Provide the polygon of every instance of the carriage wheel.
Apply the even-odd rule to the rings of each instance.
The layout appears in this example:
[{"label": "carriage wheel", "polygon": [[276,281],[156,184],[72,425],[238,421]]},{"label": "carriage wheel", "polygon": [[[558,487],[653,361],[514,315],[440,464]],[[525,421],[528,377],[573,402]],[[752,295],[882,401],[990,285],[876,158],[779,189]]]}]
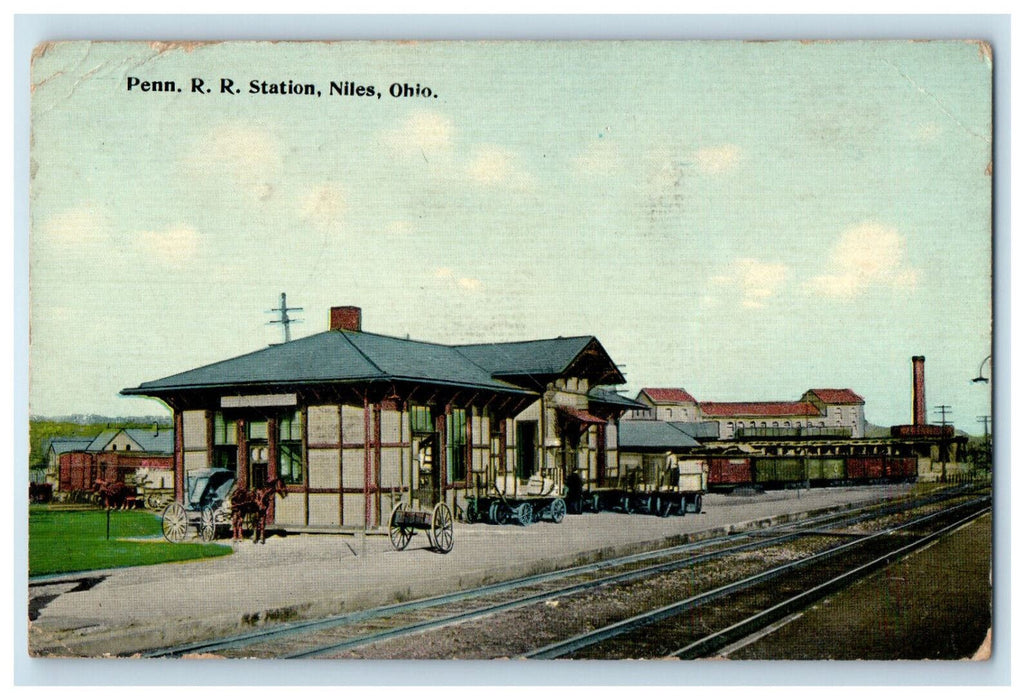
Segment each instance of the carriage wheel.
[{"label": "carriage wheel", "polygon": [[507,518],[509,510],[507,506],[499,501],[495,501],[491,503],[489,510],[489,517],[492,522],[498,525],[503,524]]},{"label": "carriage wheel", "polygon": [[470,523],[476,523],[478,520],[478,516],[479,514],[477,509],[471,502],[467,507],[464,513],[465,518],[465,522]]},{"label": "carriage wheel", "polygon": [[525,526],[530,525],[533,521],[533,508],[531,504],[527,502],[523,502],[516,509],[515,515],[520,525]]},{"label": "carriage wheel", "polygon": [[394,549],[398,551],[405,549],[412,537],[412,531],[395,524],[397,515],[402,508],[403,503],[399,502],[392,511],[389,521],[389,538]]},{"label": "carriage wheel", "polygon": [[630,500],[631,500],[629,496],[624,496],[621,500],[621,505],[623,512],[627,513],[631,513],[631,507]]},{"label": "carriage wheel", "polygon": [[183,541],[186,537],[188,526],[188,517],[185,509],[181,503],[173,502],[166,507],[162,515],[162,533],[166,540],[172,543],[178,543]]},{"label": "carriage wheel", "polygon": [[560,498],[557,498],[552,501],[550,508],[550,517],[554,523],[560,523],[565,517],[567,510],[566,505],[564,500]]},{"label": "carriage wheel", "polygon": [[702,512],[702,495],[697,493],[694,499],[694,503],[693,512],[697,514]]},{"label": "carriage wheel", "polygon": [[202,511],[199,529],[202,540],[209,543],[215,539],[216,531],[216,523],[214,510],[209,506]]},{"label": "carriage wheel", "polygon": [[432,524],[431,535],[435,548],[440,552],[445,554],[451,551],[454,543],[452,514],[445,503],[440,503],[435,506],[432,516]]},{"label": "carriage wheel", "polygon": [[683,494],[680,497],[679,507],[678,511],[678,515],[683,516],[688,512],[687,496]]}]

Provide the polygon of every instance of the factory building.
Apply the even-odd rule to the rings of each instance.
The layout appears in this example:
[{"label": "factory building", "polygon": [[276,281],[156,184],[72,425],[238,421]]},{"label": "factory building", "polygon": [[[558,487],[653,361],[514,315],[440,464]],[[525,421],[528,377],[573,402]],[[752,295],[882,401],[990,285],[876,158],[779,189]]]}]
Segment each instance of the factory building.
[{"label": "factory building", "polygon": [[603,387],[624,383],[624,378],[597,338],[585,336],[507,343],[444,345],[364,332],[359,307],[332,307],[327,331],[122,390],[122,394],[150,396],[161,400],[172,410],[175,436],[173,449],[176,499],[181,499],[192,472],[212,466],[234,470],[238,481],[251,489],[281,478],[286,485],[287,497],[276,499],[271,517],[276,526],[299,531],[371,528],[382,526],[397,501],[425,508],[444,501],[453,509],[465,507],[464,497],[535,479],[560,490],[570,472],[577,471],[584,483],[601,483],[617,472],[617,423],[620,413],[641,405]]},{"label": "factory building", "polygon": [[715,428],[719,440],[747,439],[757,437],[830,436],[860,439],[865,436],[864,399],[850,389],[810,389],[797,401],[698,402],[682,388],[647,388],[640,391],[636,400],[648,408],[629,411],[624,417],[625,421],[652,420],[708,424],[710,432]]}]

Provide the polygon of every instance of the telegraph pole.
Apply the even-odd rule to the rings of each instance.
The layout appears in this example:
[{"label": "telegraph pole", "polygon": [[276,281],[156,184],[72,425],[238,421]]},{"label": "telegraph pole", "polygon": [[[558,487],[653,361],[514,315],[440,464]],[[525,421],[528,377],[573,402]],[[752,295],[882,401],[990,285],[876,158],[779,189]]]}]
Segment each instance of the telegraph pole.
[{"label": "telegraph pole", "polygon": [[946,466],[948,454],[948,441],[946,434],[945,427],[953,423],[947,420],[947,415],[953,411],[951,405],[938,405],[933,408],[940,413],[939,422],[941,429],[940,458],[942,465],[942,479],[944,483],[946,479]]},{"label": "telegraph pole", "polygon": [[290,324],[300,322],[300,319],[293,319],[289,317],[288,312],[293,311],[303,311],[303,307],[287,307],[286,293],[281,293],[280,298],[280,306],[266,311],[266,313],[278,313],[280,317],[267,323],[272,324],[282,324],[284,333],[284,343],[290,342]]},{"label": "telegraph pole", "polygon": [[990,432],[991,416],[984,415],[978,416],[978,420],[983,424],[983,447],[986,463],[984,466],[988,469],[992,463],[992,452],[990,444]]}]

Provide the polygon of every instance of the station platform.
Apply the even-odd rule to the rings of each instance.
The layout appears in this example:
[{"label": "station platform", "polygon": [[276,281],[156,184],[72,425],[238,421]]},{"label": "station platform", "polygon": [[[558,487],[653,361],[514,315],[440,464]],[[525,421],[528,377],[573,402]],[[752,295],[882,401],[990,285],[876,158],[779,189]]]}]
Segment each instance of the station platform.
[{"label": "station platform", "polygon": [[35,619],[29,623],[29,652],[35,656],[99,656],[132,654],[138,651],[236,634],[259,626],[299,619],[315,618],[444,593],[751,527],[795,520],[812,514],[906,496],[916,485],[899,484],[769,492],[745,496],[706,494],[702,513],[667,518],[616,513],[569,515],[559,524],[543,521],[526,526],[455,523],[455,546],[448,555],[431,551],[426,536],[418,531],[405,551],[395,552],[384,535],[298,534],[269,538],[265,544],[233,543],[234,554],[212,559],[72,574],[48,580],[47,585],[30,587],[30,603]]}]

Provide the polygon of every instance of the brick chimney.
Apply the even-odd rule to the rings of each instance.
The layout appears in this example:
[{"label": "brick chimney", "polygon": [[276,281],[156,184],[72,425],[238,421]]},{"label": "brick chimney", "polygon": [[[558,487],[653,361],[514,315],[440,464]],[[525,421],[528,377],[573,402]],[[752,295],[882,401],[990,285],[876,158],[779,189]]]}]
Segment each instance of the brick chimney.
[{"label": "brick chimney", "polygon": [[330,308],[330,316],[329,329],[361,332],[361,308],[354,306],[339,306]]},{"label": "brick chimney", "polygon": [[912,356],[913,368],[913,384],[912,425],[926,425],[926,420],[925,386],[924,367],[925,360],[924,356]]}]

